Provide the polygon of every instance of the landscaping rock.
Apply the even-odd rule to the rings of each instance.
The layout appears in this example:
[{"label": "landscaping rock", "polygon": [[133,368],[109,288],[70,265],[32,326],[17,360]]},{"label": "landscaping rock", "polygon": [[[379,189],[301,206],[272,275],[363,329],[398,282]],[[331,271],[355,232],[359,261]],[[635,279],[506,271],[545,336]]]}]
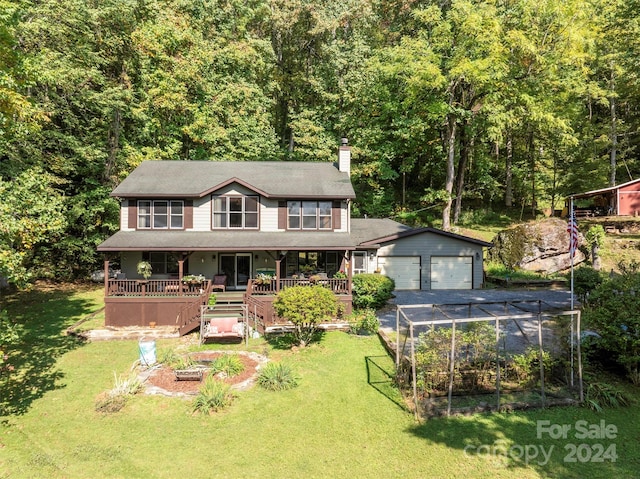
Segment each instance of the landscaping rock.
[{"label": "landscaping rock", "polygon": [[[528,223],[501,231],[492,241],[494,246],[489,250],[488,256],[489,260],[501,262],[510,268],[546,273],[553,273],[569,269],[571,265],[571,258],[569,254],[569,235],[567,231],[567,221],[556,218],[552,218]],[[586,260],[584,253],[578,248],[574,257],[574,266]],[[579,234],[579,247],[586,244],[583,234]]]}]

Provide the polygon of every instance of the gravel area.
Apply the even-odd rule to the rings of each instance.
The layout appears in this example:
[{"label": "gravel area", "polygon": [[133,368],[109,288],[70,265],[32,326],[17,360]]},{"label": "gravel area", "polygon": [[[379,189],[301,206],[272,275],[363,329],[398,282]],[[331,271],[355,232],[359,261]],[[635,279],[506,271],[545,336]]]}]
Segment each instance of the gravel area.
[{"label": "gravel area", "polygon": [[[535,289],[493,289],[489,290],[451,290],[429,291],[395,291],[395,296],[387,307],[378,313],[382,331],[388,336],[391,341],[395,341],[397,305],[437,305],[442,306],[435,314],[431,307],[405,309],[403,311],[409,319],[416,322],[432,319],[479,317],[488,317],[494,315],[520,315],[530,313],[536,313],[540,310],[549,312],[554,311],[567,311],[571,309],[571,293],[567,290]],[[538,343],[538,332],[537,321],[521,319],[501,322],[501,329],[504,334],[504,347],[510,351],[524,351],[526,347]],[[546,345],[545,350],[550,344],[548,340],[553,338],[552,330],[543,323],[543,341]],[[429,326],[416,326],[414,332],[415,338]],[[406,325],[407,321],[401,321],[401,327]],[[575,302],[574,307],[580,306]]]},{"label": "gravel area", "polygon": [[[559,309],[569,310],[571,306],[571,292],[567,290],[525,289],[478,289],[476,290],[441,290],[419,291],[394,291],[395,297],[390,301],[390,305],[378,314],[382,329],[386,331],[395,331],[396,323],[396,305],[425,305],[429,304],[442,305],[466,305],[470,303],[485,304],[485,308],[496,312],[502,307],[495,305],[489,307],[488,303],[521,302],[528,302],[541,301],[542,310]],[[415,321],[420,317],[424,318],[427,310],[414,310]],[[520,304],[521,307],[537,311],[538,304]],[[576,301],[575,306],[579,306]]]}]

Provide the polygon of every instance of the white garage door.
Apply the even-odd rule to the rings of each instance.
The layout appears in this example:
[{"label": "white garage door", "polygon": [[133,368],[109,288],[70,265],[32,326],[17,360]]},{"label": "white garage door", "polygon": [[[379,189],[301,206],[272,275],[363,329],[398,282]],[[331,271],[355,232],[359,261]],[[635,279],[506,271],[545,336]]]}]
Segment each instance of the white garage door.
[{"label": "white garage door", "polygon": [[420,290],[420,268],[421,260],[420,256],[403,257],[397,256],[378,257],[378,265],[381,269],[381,273],[393,279],[395,282],[396,289],[403,290]]},{"label": "white garage door", "polygon": [[431,256],[431,289],[472,289],[473,283],[472,284],[473,257],[435,257]]}]

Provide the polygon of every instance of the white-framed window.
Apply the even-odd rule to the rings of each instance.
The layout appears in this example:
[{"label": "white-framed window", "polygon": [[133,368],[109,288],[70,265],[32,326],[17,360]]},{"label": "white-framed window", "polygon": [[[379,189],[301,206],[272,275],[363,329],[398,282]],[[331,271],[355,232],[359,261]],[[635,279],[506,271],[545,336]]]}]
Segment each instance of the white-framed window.
[{"label": "white-framed window", "polygon": [[332,230],[332,201],[287,201],[287,229],[322,230]]},{"label": "white-framed window", "polygon": [[259,201],[257,196],[214,196],[212,200],[213,208],[213,220],[212,224],[214,229],[258,229],[258,223]]},{"label": "white-framed window", "polygon": [[137,204],[138,210],[137,214],[138,218],[137,225],[138,229],[183,229],[184,225],[184,202],[179,200],[138,200]]}]

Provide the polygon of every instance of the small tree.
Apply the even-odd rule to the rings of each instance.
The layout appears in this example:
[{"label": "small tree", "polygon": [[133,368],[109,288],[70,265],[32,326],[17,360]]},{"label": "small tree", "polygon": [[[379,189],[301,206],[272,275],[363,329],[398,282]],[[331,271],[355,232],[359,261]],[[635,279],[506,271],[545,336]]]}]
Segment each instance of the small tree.
[{"label": "small tree", "polygon": [[297,344],[303,347],[312,341],[317,331],[317,327],[320,322],[332,319],[336,316],[338,308],[336,299],[333,292],[321,286],[296,286],[285,289],[279,292],[274,303],[274,308],[278,316],[292,322],[295,326],[293,335]]},{"label": "small tree", "polygon": [[599,254],[599,250],[603,245],[606,234],[604,229],[602,225],[596,225],[591,227],[588,231],[586,235],[586,239],[591,248],[592,263],[593,267],[596,271],[599,271],[601,267],[601,263]]}]

